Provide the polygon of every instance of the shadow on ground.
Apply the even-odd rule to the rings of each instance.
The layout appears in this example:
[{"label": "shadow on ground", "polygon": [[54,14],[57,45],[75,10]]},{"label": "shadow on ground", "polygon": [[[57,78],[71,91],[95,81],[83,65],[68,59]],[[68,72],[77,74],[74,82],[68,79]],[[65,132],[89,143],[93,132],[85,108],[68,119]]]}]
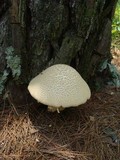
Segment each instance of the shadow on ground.
[{"label": "shadow on ground", "polygon": [[22,106],[17,109],[18,116],[12,107],[4,106],[1,110],[0,122],[1,126],[0,135],[0,155],[1,159],[14,160],[50,160],[108,160],[120,160],[120,112],[120,89],[109,89],[107,88],[102,91],[92,94],[92,98],[84,105],[82,105],[78,108],[73,108],[67,109],[60,113],[51,113],[47,112],[47,106],[42,106],[36,107],[32,105],[30,106]]}]

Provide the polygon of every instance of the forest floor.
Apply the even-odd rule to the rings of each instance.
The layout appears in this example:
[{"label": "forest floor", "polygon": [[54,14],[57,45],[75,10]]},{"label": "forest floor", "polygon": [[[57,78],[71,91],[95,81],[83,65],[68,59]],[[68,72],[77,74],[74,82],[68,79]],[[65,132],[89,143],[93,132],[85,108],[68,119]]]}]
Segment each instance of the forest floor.
[{"label": "forest floor", "polygon": [[[60,114],[56,113],[51,113],[47,112],[46,106],[35,109],[34,106],[24,106],[17,108],[17,112],[15,112],[14,108],[9,106],[5,105],[1,107],[0,116],[0,160],[120,160],[120,88],[112,88],[108,87],[98,92],[92,93],[91,99],[85,104],[77,108],[72,108],[64,110]],[[119,71],[120,68],[120,51],[113,50],[113,62],[117,67]]]}]

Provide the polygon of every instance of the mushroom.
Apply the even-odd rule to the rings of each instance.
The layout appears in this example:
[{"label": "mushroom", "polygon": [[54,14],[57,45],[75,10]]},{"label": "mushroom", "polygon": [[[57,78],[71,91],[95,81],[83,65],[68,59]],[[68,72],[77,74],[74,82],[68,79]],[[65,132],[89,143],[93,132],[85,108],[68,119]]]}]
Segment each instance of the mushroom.
[{"label": "mushroom", "polygon": [[30,93],[37,101],[42,103],[46,105],[48,105],[48,110],[52,112],[57,111],[58,113],[62,110],[69,107],[75,107],[80,105],[84,103],[90,98],[91,94],[90,88],[80,75],[75,69],[68,65],[64,64],[57,64],[48,68],[42,72],[30,81],[29,86],[28,84],[28,89]]}]

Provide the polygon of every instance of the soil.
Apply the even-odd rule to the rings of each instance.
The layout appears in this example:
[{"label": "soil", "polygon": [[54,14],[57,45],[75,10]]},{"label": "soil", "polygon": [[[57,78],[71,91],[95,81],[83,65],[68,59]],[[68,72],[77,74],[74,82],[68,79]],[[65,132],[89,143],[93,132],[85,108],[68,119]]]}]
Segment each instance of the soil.
[{"label": "soil", "polygon": [[[48,112],[46,106],[41,105],[38,107],[36,107],[32,104],[28,106],[20,106],[16,108],[13,106],[9,106],[5,101],[2,105],[0,112],[0,160],[120,160],[120,88],[115,88],[107,87],[99,92],[93,92],[91,98],[87,103],[76,108],[70,108],[63,111],[59,114],[57,112],[53,113]],[[115,62],[120,62],[120,51],[118,55],[115,61],[115,54],[113,57],[114,58],[113,63],[115,63],[118,69],[120,64]]]},{"label": "soil", "polygon": [[120,73],[120,49],[119,49],[116,47],[112,47],[111,51],[113,56],[112,64],[114,64]]}]

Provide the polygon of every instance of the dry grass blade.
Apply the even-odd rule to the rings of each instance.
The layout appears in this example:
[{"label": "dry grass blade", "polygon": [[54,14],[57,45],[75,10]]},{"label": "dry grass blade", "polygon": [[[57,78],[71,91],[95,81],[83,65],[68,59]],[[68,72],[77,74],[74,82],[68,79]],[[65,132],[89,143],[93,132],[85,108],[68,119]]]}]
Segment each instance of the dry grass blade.
[{"label": "dry grass blade", "polygon": [[21,108],[17,109],[19,113],[19,117],[15,114],[9,109],[4,109],[4,114],[1,110],[1,115],[0,120],[1,124],[0,137],[0,158],[6,160],[69,160],[120,160],[120,111],[120,91],[115,89],[109,90],[108,89],[103,92],[93,94],[91,100],[86,104],[77,109],[73,108],[66,110],[59,114],[55,113],[48,113],[45,109],[41,109],[33,112],[33,109],[26,114]]}]

